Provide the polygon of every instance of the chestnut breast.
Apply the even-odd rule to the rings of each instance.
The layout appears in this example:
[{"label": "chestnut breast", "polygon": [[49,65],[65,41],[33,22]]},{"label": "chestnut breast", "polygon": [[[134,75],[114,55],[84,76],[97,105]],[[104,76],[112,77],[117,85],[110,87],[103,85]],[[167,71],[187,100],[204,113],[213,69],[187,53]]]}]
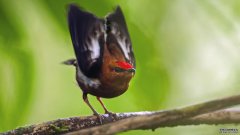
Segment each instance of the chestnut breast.
[{"label": "chestnut breast", "polygon": [[128,89],[129,83],[131,79],[134,75],[134,73],[130,72],[115,72],[113,69],[116,64],[117,61],[125,61],[125,59],[120,49],[121,48],[118,48],[116,44],[112,43],[108,45],[106,44],[104,45],[103,62],[101,70],[100,78],[101,86],[100,91],[99,89],[98,94],[102,97],[110,98],[118,96],[122,94]]}]

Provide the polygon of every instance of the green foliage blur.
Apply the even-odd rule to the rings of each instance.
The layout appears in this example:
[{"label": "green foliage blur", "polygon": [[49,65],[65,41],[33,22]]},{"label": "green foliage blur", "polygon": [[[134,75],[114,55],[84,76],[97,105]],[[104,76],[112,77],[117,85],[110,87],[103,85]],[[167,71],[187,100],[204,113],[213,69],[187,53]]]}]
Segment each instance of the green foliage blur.
[{"label": "green foliage blur", "polygon": [[[113,10],[116,5],[120,5],[125,15],[137,61],[137,68],[136,75],[131,82],[129,90],[119,97],[112,99],[104,99],[106,106],[114,112],[128,112],[167,109],[188,105],[211,99],[237,94],[240,87],[240,10],[240,1],[234,0],[204,0],[200,1],[184,0],[156,0],[152,1],[142,0],[38,0],[0,0],[0,122],[0,133],[17,127],[66,117],[86,115],[92,115],[91,110],[83,103],[82,94],[75,81],[75,69],[61,64],[65,59],[74,58],[74,54],[68,29],[66,17],[68,3],[75,3],[84,9],[92,12],[98,16],[103,17],[109,12]],[[158,129],[154,132],[150,131],[132,131],[120,134],[132,135],[137,134],[176,134],[180,135],[195,134],[219,134],[219,128],[224,126],[209,126],[201,125]],[[90,101],[99,112],[103,113],[101,106],[94,97],[90,96]],[[237,127],[231,125],[223,127]]]}]

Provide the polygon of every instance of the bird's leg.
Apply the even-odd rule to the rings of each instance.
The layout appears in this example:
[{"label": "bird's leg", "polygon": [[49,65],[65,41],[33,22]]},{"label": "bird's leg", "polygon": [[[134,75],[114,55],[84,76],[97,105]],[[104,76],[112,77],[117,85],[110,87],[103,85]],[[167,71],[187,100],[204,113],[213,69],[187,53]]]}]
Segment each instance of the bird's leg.
[{"label": "bird's leg", "polygon": [[104,109],[106,115],[107,113],[110,117],[111,115],[116,121],[117,117],[116,114],[111,112],[107,110],[100,97],[97,97],[97,99],[100,103]]},{"label": "bird's leg", "polygon": [[100,115],[99,116],[99,112],[98,114],[97,112],[91,105],[88,100],[87,93],[83,93],[83,98],[84,102],[88,105],[93,112],[93,115],[97,116],[100,122],[101,125],[102,123],[102,119]]},{"label": "bird's leg", "polygon": [[96,111],[91,105],[88,100],[87,94],[85,93],[83,93],[83,99],[85,103],[89,106],[92,111],[93,111],[94,115],[99,115]]},{"label": "bird's leg", "polygon": [[105,114],[107,114],[112,117],[116,120],[117,118],[116,114],[111,112],[107,110],[100,97],[97,97],[97,99],[100,103],[103,108],[104,108]]},{"label": "bird's leg", "polygon": [[107,109],[103,103],[100,97],[97,97],[98,102],[99,101],[105,112],[105,114],[111,114],[113,113],[107,110]]}]

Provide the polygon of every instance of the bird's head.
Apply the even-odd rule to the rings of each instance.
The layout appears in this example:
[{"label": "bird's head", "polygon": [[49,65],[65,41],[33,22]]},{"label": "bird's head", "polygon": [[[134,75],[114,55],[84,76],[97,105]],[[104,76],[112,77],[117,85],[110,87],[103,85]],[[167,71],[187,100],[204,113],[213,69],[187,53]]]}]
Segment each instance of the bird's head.
[{"label": "bird's head", "polygon": [[130,63],[122,61],[116,61],[112,64],[111,68],[112,66],[112,71],[116,73],[135,73],[135,68]]}]

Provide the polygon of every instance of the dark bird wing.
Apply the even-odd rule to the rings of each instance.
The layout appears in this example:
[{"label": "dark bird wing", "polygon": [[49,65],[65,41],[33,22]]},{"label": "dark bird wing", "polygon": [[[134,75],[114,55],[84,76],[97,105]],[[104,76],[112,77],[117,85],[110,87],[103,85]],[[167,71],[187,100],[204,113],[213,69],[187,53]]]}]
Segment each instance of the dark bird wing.
[{"label": "dark bird wing", "polygon": [[101,59],[102,55],[103,52],[102,47],[104,43],[104,21],[96,17],[92,14],[81,10],[75,5],[72,4],[69,6],[68,17],[69,28],[70,32],[72,41],[74,48],[75,54],[77,59],[78,65],[85,76],[89,77],[93,77],[91,78],[97,77],[102,63]]},{"label": "dark bird wing", "polygon": [[132,47],[132,43],[131,42],[130,37],[125,20],[123,13],[120,7],[118,6],[115,11],[107,16],[105,21],[107,27],[106,32],[109,34],[113,34],[116,39],[121,50],[124,55],[125,59],[131,64],[135,67],[136,66],[135,59]]}]

